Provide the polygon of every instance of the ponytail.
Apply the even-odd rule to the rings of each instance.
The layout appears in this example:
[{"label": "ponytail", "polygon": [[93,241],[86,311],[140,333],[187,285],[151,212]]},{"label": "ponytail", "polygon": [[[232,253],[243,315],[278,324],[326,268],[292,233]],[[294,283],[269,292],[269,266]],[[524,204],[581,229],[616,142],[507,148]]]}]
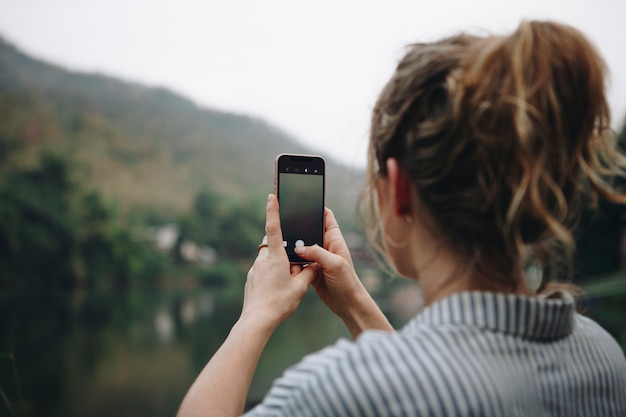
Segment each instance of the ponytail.
[{"label": "ponytail", "polygon": [[613,202],[626,204],[626,196],[611,187],[612,178],[624,175],[625,160],[615,149],[610,128],[610,113],[605,94],[607,67],[592,44],[575,28],[551,22],[523,22],[511,36],[478,38],[461,35],[430,44],[415,44],[399,65],[398,69],[381,94],[372,118],[372,134],[369,157],[370,187],[377,175],[385,175],[385,159],[396,157],[410,173],[416,188],[427,208],[437,233],[481,275],[503,281],[510,280],[513,271],[528,253],[536,253],[543,266],[553,266],[557,259],[569,261],[574,251],[572,232],[584,203],[595,200],[598,195]]},{"label": "ponytail", "polygon": [[550,242],[556,243],[569,259],[575,250],[571,231],[579,216],[586,189],[594,202],[597,194],[613,202],[626,203],[626,197],[611,189],[605,178],[623,173],[623,159],[607,141],[610,135],[610,114],[605,94],[606,65],[593,46],[580,32],[571,27],[550,22],[525,22],[509,37],[497,39],[489,38],[476,45],[464,69],[462,106],[470,128],[469,134],[487,158],[504,157],[506,162],[494,180],[501,182],[501,195],[506,196],[501,212],[495,214],[507,241],[515,253],[522,253],[527,246],[538,245],[544,247]]}]

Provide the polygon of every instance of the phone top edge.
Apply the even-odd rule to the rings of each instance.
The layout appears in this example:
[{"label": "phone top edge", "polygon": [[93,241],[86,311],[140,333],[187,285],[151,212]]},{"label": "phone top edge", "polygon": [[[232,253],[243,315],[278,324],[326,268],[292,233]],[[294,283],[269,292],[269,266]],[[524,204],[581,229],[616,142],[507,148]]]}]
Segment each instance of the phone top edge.
[{"label": "phone top edge", "polygon": [[313,158],[321,160],[325,166],[325,160],[322,156],[314,154],[299,154],[285,153],[281,153],[276,156],[275,160],[277,161],[284,157],[308,158]]},{"label": "phone top edge", "polygon": [[326,162],[324,158],[318,155],[292,154],[279,154],[275,160],[275,170],[276,174],[283,173],[282,168],[291,166],[291,164],[295,164],[302,168],[311,167],[317,168],[322,170],[321,175],[325,174],[326,168]]},{"label": "phone top edge", "polygon": [[324,159],[321,155],[315,154],[307,154],[289,153],[285,152],[277,155],[277,159],[278,158],[282,156],[288,156],[307,157],[314,157],[322,159]]}]

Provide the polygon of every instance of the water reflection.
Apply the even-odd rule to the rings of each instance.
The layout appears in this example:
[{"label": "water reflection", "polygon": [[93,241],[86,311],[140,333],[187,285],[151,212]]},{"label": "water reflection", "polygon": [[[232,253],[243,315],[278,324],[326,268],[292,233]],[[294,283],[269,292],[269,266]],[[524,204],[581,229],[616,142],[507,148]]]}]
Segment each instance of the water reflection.
[{"label": "water reflection", "polygon": [[157,312],[155,318],[154,322],[155,326],[155,330],[161,342],[168,342],[172,340],[174,336],[174,322],[172,313],[164,309]]},{"label": "water reflection", "polygon": [[154,316],[154,327],[155,333],[160,342],[164,343],[171,342],[176,336],[177,332],[182,330],[175,327],[177,322],[184,327],[192,326],[199,319],[206,320],[210,318],[213,313],[215,307],[214,294],[207,291],[172,300],[157,310]]},{"label": "water reflection", "polygon": [[[189,385],[223,341],[240,312],[242,293],[231,288],[222,290],[206,289],[114,293],[97,291],[42,293],[0,293],[0,354],[0,387],[20,417],[41,416],[173,416]],[[249,393],[249,403],[253,404],[263,398],[273,380],[304,356],[348,335],[343,324],[310,292],[295,313],[276,330],[262,356]],[[390,316],[392,323],[398,328],[420,308],[421,295],[417,287],[403,282],[374,282],[373,277],[368,284],[380,291],[379,304]],[[620,295],[591,300],[588,311],[623,342],[623,321],[612,323],[612,319],[623,317],[624,293]],[[0,416],[10,415],[5,405],[0,402]]]},{"label": "water reflection", "polygon": [[[139,415],[162,416],[174,414],[186,390],[208,359],[224,340],[240,311],[242,299],[224,291],[203,289],[185,293],[153,292],[106,293],[94,291],[46,294],[1,294],[0,299],[0,352],[13,352],[19,375],[15,379],[8,359],[0,362],[0,386],[19,416],[134,416]],[[297,313],[280,326],[268,344],[262,358],[250,392],[252,403],[262,398],[274,379],[303,356],[347,334],[342,324],[311,294],[306,297]],[[0,415],[9,415],[7,408],[0,408]],[[19,400],[18,387],[23,401]]]}]

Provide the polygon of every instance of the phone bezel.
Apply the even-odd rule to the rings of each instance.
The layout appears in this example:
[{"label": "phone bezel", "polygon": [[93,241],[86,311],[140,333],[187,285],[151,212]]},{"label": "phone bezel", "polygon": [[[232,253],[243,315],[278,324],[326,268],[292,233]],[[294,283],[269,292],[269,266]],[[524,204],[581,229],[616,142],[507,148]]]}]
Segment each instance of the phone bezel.
[{"label": "phone bezel", "polygon": [[[277,197],[280,205],[280,173],[306,175],[318,175],[322,176],[322,194],[321,198],[322,206],[322,212],[320,228],[321,241],[318,245],[323,246],[324,232],[324,217],[323,213],[325,205],[326,181],[326,163],[323,157],[318,155],[300,154],[281,153],[276,157],[275,162],[274,193]],[[309,169],[321,169],[321,173],[302,172],[292,171],[294,172],[284,171],[288,162],[290,169],[300,168],[300,170]],[[305,264],[311,262],[295,256],[290,256],[289,251],[287,251],[290,263],[295,264]]]}]

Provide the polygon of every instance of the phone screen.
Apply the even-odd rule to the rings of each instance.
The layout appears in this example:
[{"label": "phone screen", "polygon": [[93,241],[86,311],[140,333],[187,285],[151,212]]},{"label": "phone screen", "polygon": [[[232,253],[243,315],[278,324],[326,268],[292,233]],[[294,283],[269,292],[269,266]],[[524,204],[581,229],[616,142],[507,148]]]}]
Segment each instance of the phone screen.
[{"label": "phone screen", "polygon": [[294,248],[298,246],[323,245],[324,198],[325,190],[325,166],[324,161],[320,156],[297,155],[282,155],[277,156],[277,180],[276,193],[279,201],[281,225],[283,236],[283,243],[286,249],[290,262],[297,263],[303,263],[308,262],[294,254]]}]

